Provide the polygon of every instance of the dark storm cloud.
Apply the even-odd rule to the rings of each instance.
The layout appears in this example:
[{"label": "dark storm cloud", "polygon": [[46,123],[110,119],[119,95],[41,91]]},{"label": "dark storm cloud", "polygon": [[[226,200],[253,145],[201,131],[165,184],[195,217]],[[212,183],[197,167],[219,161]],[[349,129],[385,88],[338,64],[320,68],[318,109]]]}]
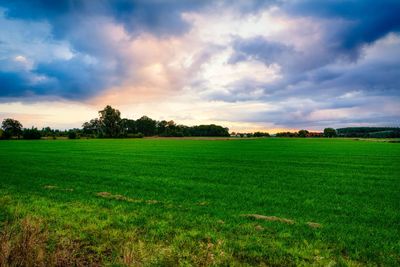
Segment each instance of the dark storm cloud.
[{"label": "dark storm cloud", "polygon": [[55,25],[54,32],[57,35],[64,33],[65,28],[74,27],[73,20],[67,19],[71,15],[75,15],[90,16],[97,15],[109,16],[125,26],[128,31],[133,32],[151,32],[155,34],[162,35],[181,34],[188,30],[191,26],[180,16],[184,12],[191,12],[205,10],[211,11],[215,8],[220,8],[233,7],[240,13],[256,12],[268,6],[282,2],[275,0],[218,1],[206,0],[99,0],[94,1],[82,0],[15,0],[11,1],[1,0],[0,6],[6,8],[6,15],[11,18],[38,20],[46,20]]},{"label": "dark storm cloud", "polygon": [[392,32],[400,32],[400,18],[399,14],[400,6],[400,1],[394,0],[384,0],[380,1],[370,0],[359,1],[355,0],[346,1],[334,0],[321,1],[317,0],[305,0],[303,1],[290,1],[282,4],[281,9],[289,15],[324,20],[323,26],[325,31],[320,44],[324,49],[324,53],[319,55],[314,53],[312,58],[298,58],[300,55],[293,52],[293,49],[282,44],[276,43],[260,38],[254,38],[246,40],[237,40],[234,46],[238,52],[235,56],[239,58],[250,57],[255,57],[267,63],[279,57],[282,65],[287,66],[288,62],[282,62],[282,58],[286,55],[291,56],[290,64],[297,64],[292,62],[302,60],[296,65],[310,65],[310,67],[319,67],[339,58],[344,57],[351,60],[357,60],[360,54],[360,48],[366,45],[370,44]]},{"label": "dark storm cloud", "polygon": [[181,12],[188,12],[197,10],[206,6],[212,1],[203,1],[189,0],[185,1],[173,0],[169,1],[159,0],[150,1],[142,0],[103,0],[95,1],[73,0],[61,0],[57,1],[51,0],[38,0],[34,1],[24,0],[16,0],[14,1],[6,1],[0,2],[0,6],[7,8],[6,15],[10,18],[26,19],[35,20],[46,20],[54,25],[54,34],[62,36],[68,28],[75,27],[73,20],[69,20],[71,16],[91,16],[96,15],[109,16],[125,26],[128,31],[132,32],[149,31],[158,34],[180,34],[187,30],[189,26],[181,17]]},{"label": "dark storm cloud", "polygon": [[[373,45],[390,33],[397,33],[400,29],[400,17],[397,13],[400,9],[400,1],[392,1],[293,1],[281,6],[286,15],[297,17],[305,17],[321,23],[322,32],[318,41],[306,51],[300,51],[287,44],[289,40],[271,41],[264,37],[260,37],[244,39],[239,38],[232,43],[235,51],[230,60],[231,64],[252,59],[258,60],[267,65],[278,64],[281,68],[282,78],[260,86],[265,89],[263,96],[259,97],[267,101],[278,101],[292,97],[304,98],[327,103],[332,107],[355,106],[359,105],[357,96],[350,100],[334,98],[352,91],[360,91],[364,94],[368,95],[400,97],[400,82],[396,77],[400,77],[400,62],[394,59],[400,57],[400,48],[398,44],[391,47],[381,46],[378,58],[364,60],[367,55],[363,55],[364,48]],[[219,95],[222,100],[233,101],[246,99],[244,92],[248,91],[247,100],[255,100],[250,91],[236,82],[231,89],[232,94]],[[240,94],[240,99],[234,96]]]},{"label": "dark storm cloud", "polygon": [[304,1],[296,1],[289,4],[283,8],[291,14],[302,16],[310,16],[325,19],[338,19],[345,20],[349,22],[346,26],[329,37],[328,41],[333,43],[332,47],[347,54],[355,53],[360,46],[371,43],[391,32],[400,31],[400,18],[399,14],[400,6],[400,1],[396,0],[383,0],[379,1],[371,0],[365,0],[361,1],[355,0],[346,1],[334,0],[321,1],[317,0],[306,0]]},{"label": "dark storm cloud", "polygon": [[14,72],[8,71],[0,71],[0,82],[1,88],[0,93],[0,97],[12,98],[19,97],[48,96],[57,96],[69,99],[79,99],[91,96],[96,93],[99,88],[104,88],[110,81],[106,78],[108,74],[100,68],[86,64],[77,59],[73,59],[66,61],[62,60],[39,64],[35,69],[29,72],[23,71]]},{"label": "dark storm cloud", "polygon": [[112,80],[110,80],[108,76],[113,76],[113,73],[109,73],[101,67],[95,64],[89,64],[76,57],[75,57],[67,61],[63,60],[51,61],[53,62],[39,64],[34,71],[37,74],[46,76],[49,81],[48,93],[70,99],[77,99],[90,97],[96,93],[99,89],[106,88],[112,84]]},{"label": "dark storm cloud", "polygon": [[24,74],[16,72],[12,72],[0,71],[0,82],[1,88],[0,93],[0,97],[22,96],[28,92],[30,90],[32,90],[29,80]]}]

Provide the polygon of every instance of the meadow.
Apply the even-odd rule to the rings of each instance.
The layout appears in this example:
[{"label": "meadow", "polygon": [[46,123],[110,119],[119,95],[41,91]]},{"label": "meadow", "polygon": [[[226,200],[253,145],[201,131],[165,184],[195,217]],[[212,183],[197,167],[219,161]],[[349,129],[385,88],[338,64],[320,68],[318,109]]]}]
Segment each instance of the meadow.
[{"label": "meadow", "polygon": [[325,139],[277,138],[222,140],[158,139],[135,139],[49,140],[31,141],[0,141],[0,266],[72,266],[102,265],[117,266],[207,266],[211,265],[250,266],[356,266],[375,265],[400,266],[400,143],[356,141],[349,139]]}]

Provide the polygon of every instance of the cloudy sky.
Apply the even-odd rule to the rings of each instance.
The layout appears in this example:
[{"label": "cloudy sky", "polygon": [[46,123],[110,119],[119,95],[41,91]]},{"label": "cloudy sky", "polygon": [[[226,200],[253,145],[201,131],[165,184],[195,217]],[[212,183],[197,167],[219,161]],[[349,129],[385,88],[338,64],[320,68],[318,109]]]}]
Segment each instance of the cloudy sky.
[{"label": "cloudy sky", "polygon": [[97,111],[109,104],[119,109],[123,117],[137,118],[145,114],[155,119],[172,119],[178,123],[190,125],[208,123],[220,124],[237,131],[299,129],[320,130],[327,126],[338,127],[371,125],[400,126],[400,0],[350,0],[258,1],[244,0],[228,1],[180,0],[0,0],[0,119],[8,117],[19,119],[25,126],[49,126],[57,128],[80,127],[83,122],[97,116]]}]

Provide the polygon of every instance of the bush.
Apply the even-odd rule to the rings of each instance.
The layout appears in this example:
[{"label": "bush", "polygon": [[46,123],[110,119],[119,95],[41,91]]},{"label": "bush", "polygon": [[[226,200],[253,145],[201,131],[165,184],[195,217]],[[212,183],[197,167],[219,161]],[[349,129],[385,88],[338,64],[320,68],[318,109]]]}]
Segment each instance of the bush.
[{"label": "bush", "polygon": [[190,127],[189,132],[191,136],[199,136],[218,137],[220,136],[224,137],[228,137],[230,136],[229,131],[229,129],[218,125],[211,124],[209,125],[201,125]]},{"label": "bush", "polygon": [[340,128],[336,130],[338,135],[338,136],[345,137],[357,137],[366,138],[370,137],[379,138],[385,138],[389,137],[392,138],[400,136],[400,128],[396,127],[350,127],[346,128]]},{"label": "bush", "polygon": [[1,129],[0,130],[0,139],[4,140],[9,139],[12,137],[10,133]]},{"label": "bush", "polygon": [[276,137],[298,137],[298,133],[296,132],[278,132],[280,133],[276,133]]},{"label": "bush", "polygon": [[71,132],[68,132],[68,139],[76,139],[77,137],[77,133],[73,131],[69,131]]},{"label": "bush", "polygon": [[252,135],[255,137],[270,137],[270,134],[266,132],[256,132]]},{"label": "bush", "polygon": [[141,133],[136,133],[138,134],[127,134],[126,138],[127,137],[128,138],[142,138],[145,136]]},{"label": "bush", "polygon": [[25,139],[30,140],[41,139],[41,132],[36,128],[31,127],[33,128],[29,129],[24,129],[22,135],[24,140]]},{"label": "bush", "polygon": [[335,129],[331,128],[325,128],[324,131],[324,137],[336,137],[337,135],[337,133]]},{"label": "bush", "polygon": [[298,136],[301,137],[307,137],[309,133],[309,131],[308,130],[303,129],[299,131],[298,132]]},{"label": "bush", "polygon": [[368,137],[375,138],[399,138],[400,136],[400,129],[399,131],[391,130],[392,131],[387,131],[373,132],[368,134]]}]

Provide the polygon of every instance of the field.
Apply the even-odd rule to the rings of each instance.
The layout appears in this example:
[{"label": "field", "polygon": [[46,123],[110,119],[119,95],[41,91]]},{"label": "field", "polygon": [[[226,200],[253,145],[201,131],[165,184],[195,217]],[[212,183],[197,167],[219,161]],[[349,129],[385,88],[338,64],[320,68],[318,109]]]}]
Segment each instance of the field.
[{"label": "field", "polygon": [[400,144],[394,143],[358,141],[347,139],[299,139],[270,138],[246,140],[186,140],[165,139],[0,141],[0,265],[66,265],[160,266],[193,265],[197,266],[218,265],[254,265],[281,266],[304,265],[329,266],[400,265]]}]

